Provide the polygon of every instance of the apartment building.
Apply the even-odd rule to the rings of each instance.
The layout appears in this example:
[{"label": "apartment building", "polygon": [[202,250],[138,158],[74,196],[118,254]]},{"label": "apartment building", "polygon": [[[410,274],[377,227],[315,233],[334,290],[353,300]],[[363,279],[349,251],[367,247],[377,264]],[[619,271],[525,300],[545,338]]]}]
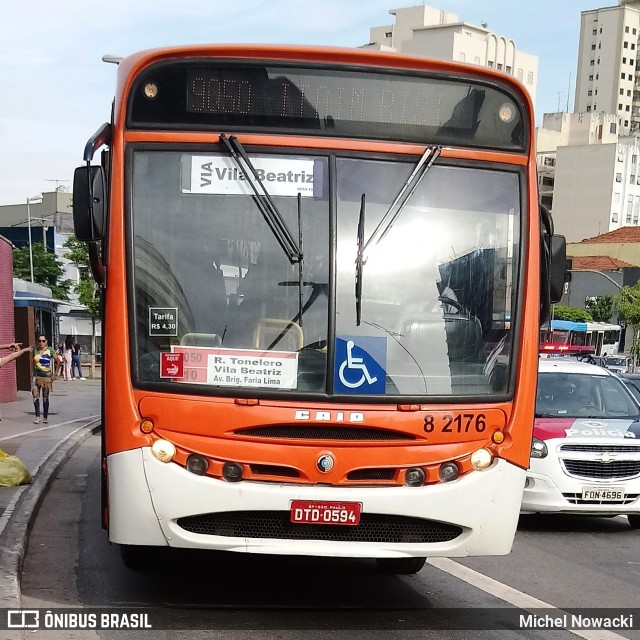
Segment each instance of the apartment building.
[{"label": "apartment building", "polygon": [[620,135],[626,135],[640,130],[640,57],[638,51],[640,36],[640,0],[620,0],[618,5],[581,12],[581,20],[574,108],[575,112],[602,112],[616,115]]},{"label": "apartment building", "polygon": [[516,77],[527,89],[534,102],[538,77],[538,57],[518,50],[514,41],[508,37],[496,34],[490,30],[488,24],[474,25],[459,20],[458,15],[427,6],[423,5],[391,10],[389,13],[396,19],[393,24],[370,28],[370,42],[363,47],[468,63],[495,69]]}]

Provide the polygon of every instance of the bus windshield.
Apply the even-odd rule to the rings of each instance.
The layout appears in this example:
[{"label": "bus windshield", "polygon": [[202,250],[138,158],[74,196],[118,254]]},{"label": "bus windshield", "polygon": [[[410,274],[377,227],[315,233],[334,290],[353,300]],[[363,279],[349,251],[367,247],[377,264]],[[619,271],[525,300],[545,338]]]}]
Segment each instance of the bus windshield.
[{"label": "bus windshield", "polygon": [[[364,219],[364,238],[370,238],[415,167],[416,160],[379,159],[318,154],[250,154],[251,161],[294,239],[300,239],[301,264],[292,264],[256,203],[256,197],[236,164],[227,153],[145,147],[130,152],[130,202],[135,318],[134,380],[136,384],[165,383],[166,390],[179,392],[252,394],[274,390],[282,394],[356,394],[362,396],[474,396],[506,391],[494,385],[485,364],[493,347],[505,337],[514,318],[520,232],[520,176],[518,172],[436,162],[424,176],[380,241],[367,250],[359,302],[361,321],[357,322],[355,289],[359,220]],[[184,370],[173,376],[168,354],[183,353]]]}]

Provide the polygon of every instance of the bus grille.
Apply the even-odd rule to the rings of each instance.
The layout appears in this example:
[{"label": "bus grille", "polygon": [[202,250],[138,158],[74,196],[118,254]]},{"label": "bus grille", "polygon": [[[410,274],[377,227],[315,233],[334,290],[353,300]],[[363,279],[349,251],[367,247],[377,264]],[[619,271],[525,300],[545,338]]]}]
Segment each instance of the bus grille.
[{"label": "bus grille", "polygon": [[392,468],[376,468],[372,469],[360,469],[352,471],[347,474],[347,479],[351,481],[369,481],[374,480],[383,481],[385,480],[390,481],[395,479],[396,469]]},{"label": "bus grille", "polygon": [[330,427],[293,425],[273,425],[269,426],[254,427],[235,431],[235,435],[275,439],[322,440],[345,441],[415,441],[416,437],[410,434],[372,428],[341,427],[335,426]]},{"label": "bus grille", "polygon": [[360,524],[353,526],[298,524],[290,523],[290,512],[254,511],[204,514],[179,518],[176,523],[185,530],[195,534],[233,537],[346,542],[405,543],[434,543],[450,541],[458,537],[462,532],[462,528],[444,523],[416,518],[375,514],[362,514]]},{"label": "bus grille", "polygon": [[640,475],[640,460],[636,461],[623,461],[603,462],[591,460],[577,460],[563,459],[563,463],[567,471],[570,475],[582,478],[605,479],[627,479]]}]

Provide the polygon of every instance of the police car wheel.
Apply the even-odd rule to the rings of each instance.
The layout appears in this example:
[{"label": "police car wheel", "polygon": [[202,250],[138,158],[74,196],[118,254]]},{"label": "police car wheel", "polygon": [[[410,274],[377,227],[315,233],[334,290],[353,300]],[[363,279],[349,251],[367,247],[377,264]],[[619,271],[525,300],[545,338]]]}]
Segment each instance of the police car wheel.
[{"label": "police car wheel", "polygon": [[629,525],[634,529],[639,529],[640,527],[640,514],[631,514],[626,517],[628,517]]},{"label": "police car wheel", "polygon": [[380,571],[390,574],[407,575],[418,573],[424,566],[427,558],[422,557],[408,557],[406,558],[380,558],[376,559],[376,562]]}]

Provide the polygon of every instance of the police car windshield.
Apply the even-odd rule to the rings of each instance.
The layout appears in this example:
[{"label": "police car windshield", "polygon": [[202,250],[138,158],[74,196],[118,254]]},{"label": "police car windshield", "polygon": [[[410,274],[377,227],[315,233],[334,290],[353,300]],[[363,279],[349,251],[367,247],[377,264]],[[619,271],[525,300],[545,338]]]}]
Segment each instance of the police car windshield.
[{"label": "police car windshield", "polygon": [[585,373],[541,372],[538,377],[536,417],[560,417],[618,419],[638,419],[640,412],[639,405],[624,385],[617,377],[610,375],[596,375]]}]

